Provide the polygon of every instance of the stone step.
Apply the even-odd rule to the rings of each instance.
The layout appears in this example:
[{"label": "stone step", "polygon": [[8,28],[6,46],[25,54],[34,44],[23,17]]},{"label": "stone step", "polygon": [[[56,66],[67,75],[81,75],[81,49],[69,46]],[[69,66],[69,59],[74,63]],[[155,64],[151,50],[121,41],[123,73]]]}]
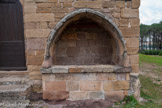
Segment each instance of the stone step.
[{"label": "stone step", "polygon": [[31,86],[26,84],[27,85],[0,85],[0,102],[4,101],[4,100],[8,101],[15,100],[25,100],[27,98],[31,91]]},{"label": "stone step", "polygon": [[30,105],[30,101],[28,100],[13,100],[9,101],[6,101],[0,102],[0,108],[26,108]]},{"label": "stone step", "polygon": [[1,77],[8,76],[15,76],[13,75],[20,76],[29,75],[29,72],[27,71],[0,71],[0,75]]},{"label": "stone step", "polygon": [[26,75],[22,76],[6,76],[0,77],[0,85],[17,85],[26,84],[29,80],[28,76]]}]

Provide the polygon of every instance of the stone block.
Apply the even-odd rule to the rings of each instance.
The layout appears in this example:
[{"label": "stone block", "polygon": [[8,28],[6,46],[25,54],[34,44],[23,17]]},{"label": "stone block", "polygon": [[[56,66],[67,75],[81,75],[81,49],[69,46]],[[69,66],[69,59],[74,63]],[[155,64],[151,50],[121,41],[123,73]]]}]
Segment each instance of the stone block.
[{"label": "stone block", "polygon": [[102,4],[103,8],[114,8],[115,6],[115,1],[104,1]]},{"label": "stone block", "polygon": [[83,91],[97,91],[101,90],[101,82],[95,81],[81,81],[80,84],[80,90]]},{"label": "stone block", "polygon": [[52,13],[31,13],[29,14],[25,14],[24,19],[25,22],[32,22],[45,21],[54,21],[54,14]]},{"label": "stone block", "polygon": [[80,40],[85,40],[86,38],[86,33],[84,32],[78,32],[77,34],[77,38]]},{"label": "stone block", "polygon": [[126,42],[126,44],[127,48],[131,47],[135,47],[135,48],[139,47],[139,38],[125,38]]},{"label": "stone block", "polygon": [[126,80],[126,74],[122,73],[121,74],[117,74],[117,80],[121,81],[122,80]]},{"label": "stone block", "polygon": [[64,35],[60,38],[65,39],[72,39],[76,40],[77,38],[77,34],[75,33],[71,33],[67,34],[62,34]]},{"label": "stone block", "polygon": [[125,38],[130,37],[139,37],[140,33],[140,28],[138,27],[119,27],[119,29],[120,29],[122,33]]},{"label": "stone block", "polygon": [[104,92],[100,91],[98,92],[89,92],[89,98],[92,99],[104,99]]},{"label": "stone block", "polygon": [[99,81],[110,80],[108,78],[108,74],[106,73],[96,73],[96,79]]},{"label": "stone block", "polygon": [[68,47],[67,50],[67,55],[70,57],[74,57],[79,56],[80,50],[80,48],[78,47]]},{"label": "stone block", "polygon": [[137,73],[139,73],[139,64],[131,64],[132,70],[132,72]]},{"label": "stone block", "polygon": [[74,4],[74,8],[91,8],[98,9],[102,7],[102,3],[97,1],[76,1]]},{"label": "stone block", "polygon": [[25,4],[24,7],[24,13],[27,13],[25,14],[30,13],[35,13],[36,11],[36,7],[37,9],[36,4],[32,3],[28,4]]},{"label": "stone block", "polygon": [[131,26],[138,26],[139,28],[140,24],[140,19],[138,18],[135,18],[131,19]]},{"label": "stone block", "polygon": [[139,55],[138,54],[136,55],[130,55],[130,60],[131,64],[139,64]]},{"label": "stone block", "polygon": [[43,7],[48,8],[49,8],[53,6],[52,3],[38,3],[36,4],[38,8],[43,8],[41,7],[45,8]]},{"label": "stone block", "polygon": [[45,90],[52,91],[66,91],[66,82],[64,81],[46,81],[45,84]]},{"label": "stone block", "polygon": [[[46,42],[46,38],[28,38],[26,39],[27,43],[26,41],[27,50],[31,50],[29,51],[33,50],[31,51],[38,50],[44,50],[45,48]],[[37,44],[36,45],[36,43],[37,43]]]},{"label": "stone block", "polygon": [[138,18],[139,16],[139,11],[140,10],[136,9],[125,8],[121,10],[121,17],[124,18]]},{"label": "stone block", "polygon": [[59,1],[57,0],[48,0],[48,2],[54,2],[55,3]]},{"label": "stone block", "polygon": [[116,81],[112,82],[113,84],[113,90],[126,90],[130,89],[130,85],[129,81]]},{"label": "stone block", "polygon": [[103,85],[104,92],[105,91],[112,91],[113,89],[113,83],[109,81],[105,82],[104,80]]},{"label": "stone block", "polygon": [[124,26],[128,27],[129,25],[129,19],[120,19],[119,24],[120,26]]},{"label": "stone block", "polygon": [[87,47],[88,45],[88,41],[86,40],[77,40],[77,46],[80,47]]},{"label": "stone block", "polygon": [[127,50],[128,55],[133,55],[138,54],[139,50],[139,47],[128,47]]},{"label": "stone block", "polygon": [[67,40],[67,47],[76,47],[76,40]]},{"label": "stone block", "polygon": [[71,80],[71,76],[72,78],[71,74],[55,74],[55,80],[61,81],[70,80]]},{"label": "stone block", "polygon": [[140,5],[140,0],[132,0],[132,8],[138,9]]},{"label": "stone block", "polygon": [[108,79],[111,80],[118,80],[116,78],[116,74],[115,73],[112,73],[108,74]]},{"label": "stone block", "polygon": [[25,29],[37,29],[38,28],[38,24],[35,22],[28,22],[30,23],[25,23]]},{"label": "stone block", "polygon": [[67,57],[67,53],[65,52],[67,52],[67,48],[65,47],[60,47],[56,49],[56,57]]},{"label": "stone block", "polygon": [[125,6],[125,1],[116,1],[116,7],[119,8],[124,8]]},{"label": "stone block", "polygon": [[69,92],[65,91],[57,91],[59,92],[53,91],[43,91],[43,99],[48,100],[64,100],[68,98],[69,98]]},{"label": "stone block", "polygon": [[88,92],[84,92],[80,91],[79,93],[79,91],[75,92],[71,91],[73,92],[70,92],[69,97],[70,100],[83,100],[88,99]]},{"label": "stone block", "polygon": [[79,89],[79,82],[75,81],[70,81],[72,82],[67,82],[67,90],[70,91],[78,91]]},{"label": "stone block", "polygon": [[112,102],[118,102],[124,99],[124,96],[123,91],[106,91],[105,94],[105,99]]},{"label": "stone block", "polygon": [[28,37],[44,37],[44,38],[48,37],[50,33],[50,29],[26,29],[25,32],[25,36]]}]

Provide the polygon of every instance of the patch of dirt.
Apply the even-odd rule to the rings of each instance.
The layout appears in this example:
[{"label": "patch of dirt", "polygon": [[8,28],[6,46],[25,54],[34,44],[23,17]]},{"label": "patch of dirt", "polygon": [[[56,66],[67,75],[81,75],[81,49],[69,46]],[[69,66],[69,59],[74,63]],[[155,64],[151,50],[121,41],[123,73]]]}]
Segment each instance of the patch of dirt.
[{"label": "patch of dirt", "polygon": [[151,64],[143,63],[141,67],[140,65],[140,74],[143,75],[147,76],[153,79],[153,82],[158,84],[162,84],[162,66],[158,66],[154,64]]}]

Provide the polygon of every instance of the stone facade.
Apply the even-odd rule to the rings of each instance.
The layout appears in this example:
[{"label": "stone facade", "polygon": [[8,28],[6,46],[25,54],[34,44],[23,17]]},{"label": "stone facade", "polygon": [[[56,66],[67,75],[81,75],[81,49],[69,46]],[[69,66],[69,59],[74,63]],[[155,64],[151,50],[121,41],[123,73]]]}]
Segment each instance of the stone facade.
[{"label": "stone facade", "polygon": [[[24,16],[25,39],[26,45],[26,54],[27,66],[29,73],[30,79],[35,80],[43,81],[43,95],[44,99],[52,100],[57,98],[62,99],[69,99],[73,100],[82,99],[104,99],[114,97],[120,99],[129,94],[134,94],[138,99],[139,95],[139,83],[138,79],[139,69],[139,55],[138,57],[140,25],[139,12],[140,0],[20,0],[23,6]],[[87,9],[84,13],[89,13],[87,12],[91,13],[86,15],[101,26],[98,29],[103,27],[107,32],[107,38],[106,45],[112,47],[103,48],[99,49],[99,57],[96,61],[101,63],[95,63],[94,60],[96,56],[93,57],[93,62],[89,59],[85,58],[81,59],[82,63],[79,61],[73,59],[73,66],[77,63],[81,65],[100,64],[107,64],[120,65],[124,67],[131,67],[133,71],[118,74],[113,72],[107,73],[97,73],[99,72],[91,73],[77,73],[77,70],[74,70],[74,74],[67,74],[63,73],[51,74],[53,73],[45,74],[40,72],[41,66],[44,60],[44,67],[48,67],[54,64],[65,65],[70,65],[71,61],[64,60],[59,63],[60,59],[57,57],[67,55],[73,57],[78,54],[84,55],[88,57],[88,48],[90,48],[90,42],[94,43],[95,42],[99,45],[104,44],[104,42],[98,42],[100,41],[97,36],[105,37],[101,33],[100,35],[99,30],[93,30],[93,33],[82,31],[84,32],[78,31],[74,33],[72,29],[68,28],[64,25],[68,23],[63,24],[72,12],[74,16],[73,21],[78,21],[82,17],[82,13],[77,16],[74,15],[80,9],[84,9],[82,10]],[[63,42],[63,48],[68,47],[66,53],[62,52],[65,50],[58,51],[61,50],[58,48],[59,44],[56,44],[64,40],[67,42]],[[76,48],[82,48],[80,47],[84,47],[79,54]],[[68,35],[68,31],[75,34],[73,37]],[[104,50],[109,50],[107,54],[103,54]],[[107,56],[109,60],[102,59]],[[87,28],[90,28],[91,26],[86,25]],[[49,60],[49,54],[51,54],[51,58]],[[106,40],[106,37],[101,41]],[[57,38],[52,37],[56,35]],[[110,59],[114,57],[114,60]],[[89,11],[87,8],[91,9]],[[71,23],[70,18],[69,23]],[[65,32],[63,30],[66,28]],[[107,30],[104,28],[109,28]],[[97,54],[98,52],[93,53]],[[79,58],[82,56],[78,56]]]}]

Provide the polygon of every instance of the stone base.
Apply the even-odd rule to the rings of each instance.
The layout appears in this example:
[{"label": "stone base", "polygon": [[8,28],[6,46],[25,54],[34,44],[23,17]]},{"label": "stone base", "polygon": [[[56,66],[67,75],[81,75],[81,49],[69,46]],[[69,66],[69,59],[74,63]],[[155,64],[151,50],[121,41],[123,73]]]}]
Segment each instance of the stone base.
[{"label": "stone base", "polygon": [[[128,95],[128,92],[130,88],[130,72],[126,72],[129,70],[127,69],[116,69],[116,73],[112,68],[109,68],[112,66],[104,66],[100,66],[100,68],[93,68],[93,66],[86,66],[86,68],[83,68],[84,66],[81,68],[70,68],[65,66],[65,68],[58,69],[58,65],[57,68],[51,68],[55,70],[50,70],[50,72],[44,72],[42,76],[43,84],[43,99],[50,100],[80,100],[93,99],[97,100],[99,99],[103,99],[115,102],[122,100],[124,96]],[[124,72],[119,72],[119,70],[121,70]],[[94,69],[98,69],[98,73],[96,70]],[[55,71],[57,70],[58,72]]]}]

